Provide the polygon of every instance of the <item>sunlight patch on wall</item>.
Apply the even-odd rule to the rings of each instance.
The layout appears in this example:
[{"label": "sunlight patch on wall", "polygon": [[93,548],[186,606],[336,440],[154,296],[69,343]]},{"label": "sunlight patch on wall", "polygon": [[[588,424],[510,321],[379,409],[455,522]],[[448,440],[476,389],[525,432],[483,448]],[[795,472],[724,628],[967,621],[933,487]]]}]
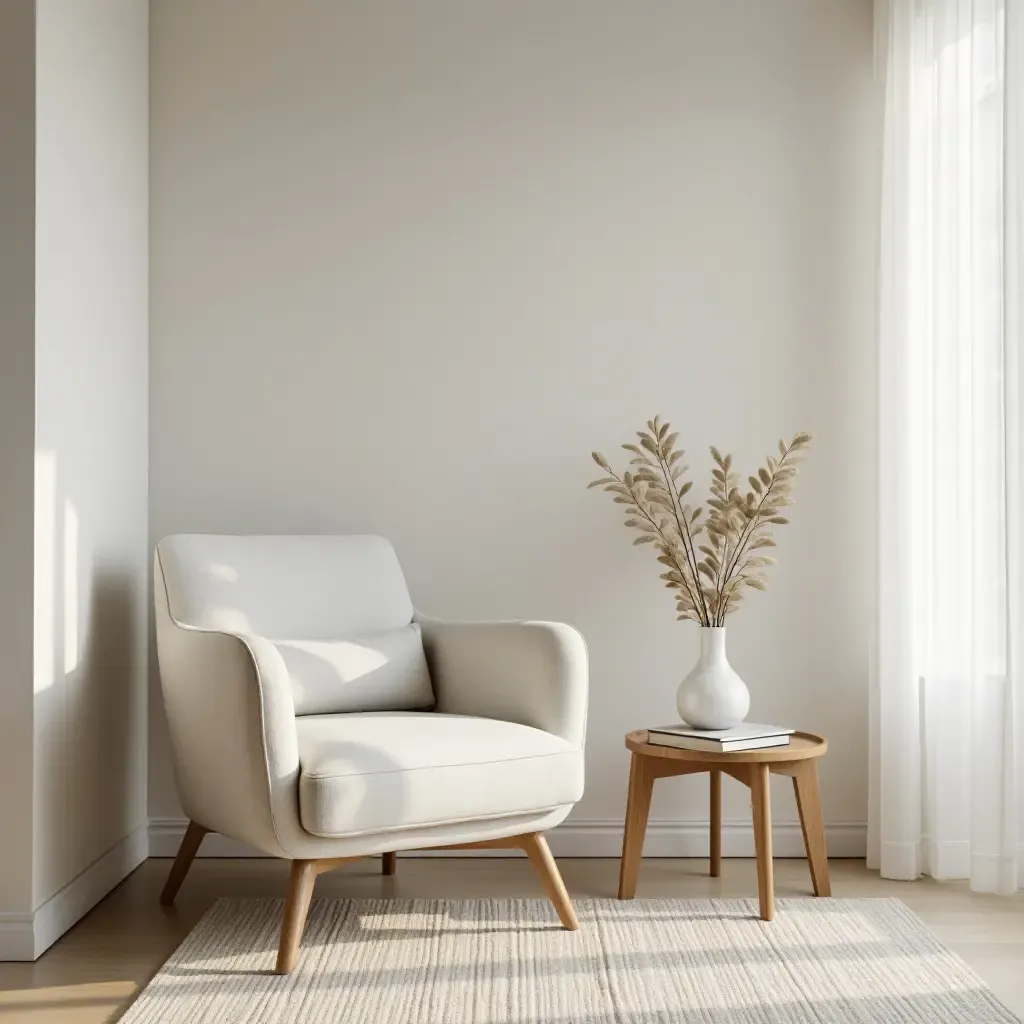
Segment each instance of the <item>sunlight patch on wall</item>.
[{"label": "sunlight patch on wall", "polygon": [[74,504],[65,498],[64,509],[64,670],[68,674],[77,668],[79,659],[79,519]]},{"label": "sunlight patch on wall", "polygon": [[36,693],[51,688],[54,683],[54,584],[56,532],[56,454],[51,450],[37,450],[35,455],[34,572],[34,627],[33,631],[34,689]]}]

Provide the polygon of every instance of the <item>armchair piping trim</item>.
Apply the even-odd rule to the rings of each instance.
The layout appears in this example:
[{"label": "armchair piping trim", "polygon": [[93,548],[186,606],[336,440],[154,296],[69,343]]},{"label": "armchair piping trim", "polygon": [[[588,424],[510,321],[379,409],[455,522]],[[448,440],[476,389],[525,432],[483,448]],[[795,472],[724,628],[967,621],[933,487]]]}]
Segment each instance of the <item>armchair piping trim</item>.
[{"label": "armchair piping trim", "polygon": [[409,774],[413,772],[434,771],[450,768],[468,767],[477,765],[518,761],[537,760],[547,758],[564,756],[565,754],[580,753],[581,749],[577,747],[572,747],[564,751],[560,751],[543,754],[530,755],[486,761],[479,760],[441,765],[431,765],[405,769],[401,768],[384,770],[377,772],[365,772],[340,774],[333,772],[302,773],[306,779],[353,778],[391,774]]},{"label": "armchair piping trim", "polygon": [[[408,825],[369,829],[357,832],[335,833],[308,833],[319,838],[340,839],[348,839],[379,835],[396,835],[421,829],[453,825],[460,825],[519,818],[525,815],[544,815],[565,806],[565,804],[557,804],[546,807],[524,811],[514,811],[471,818],[460,818],[442,819]],[[433,847],[426,846],[421,849],[430,849]]]}]

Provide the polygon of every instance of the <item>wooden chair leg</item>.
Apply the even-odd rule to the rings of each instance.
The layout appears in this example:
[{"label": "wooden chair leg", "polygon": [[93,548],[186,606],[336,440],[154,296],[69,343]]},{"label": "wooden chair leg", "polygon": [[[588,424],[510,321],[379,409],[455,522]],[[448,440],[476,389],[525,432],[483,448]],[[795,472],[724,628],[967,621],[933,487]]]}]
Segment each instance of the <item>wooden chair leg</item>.
[{"label": "wooden chair leg", "polygon": [[770,797],[769,786],[770,776],[768,763],[752,764],[750,774],[753,809],[753,820],[757,868],[760,915],[762,920],[771,921],[774,917],[774,897]]},{"label": "wooden chair leg", "polygon": [[722,771],[711,769],[710,773],[710,877],[721,877],[721,793]]},{"label": "wooden chair leg", "polygon": [[396,873],[397,860],[397,856],[396,852],[388,852],[383,854],[382,863],[382,873],[386,876],[392,876]]},{"label": "wooden chair leg", "polygon": [[276,973],[280,975],[290,974],[295,967],[316,877],[318,873],[318,860],[294,860],[292,863],[288,894],[284,914],[276,967]]},{"label": "wooden chair leg", "polygon": [[539,833],[522,835],[522,846],[540,877],[548,897],[554,906],[562,924],[567,930],[574,931],[579,929],[579,924],[570,899],[555,861],[543,835]]},{"label": "wooden chair leg", "polygon": [[798,771],[792,776],[815,896],[831,896],[829,871],[821,805],[816,761],[812,759],[798,763]]},{"label": "wooden chair leg", "polygon": [[167,906],[172,905],[203,840],[209,830],[199,825],[195,822],[190,822],[188,826],[160,897],[160,904]]},{"label": "wooden chair leg", "polygon": [[645,758],[634,752],[631,761],[628,796],[620,871],[618,894],[620,900],[632,899],[635,894],[655,776],[648,770]]}]

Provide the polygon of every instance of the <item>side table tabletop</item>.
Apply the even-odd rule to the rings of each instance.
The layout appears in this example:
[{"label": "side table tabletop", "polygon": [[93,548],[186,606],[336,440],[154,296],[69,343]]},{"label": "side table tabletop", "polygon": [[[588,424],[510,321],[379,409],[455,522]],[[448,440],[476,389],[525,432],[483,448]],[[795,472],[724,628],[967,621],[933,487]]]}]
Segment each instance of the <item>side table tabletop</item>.
[{"label": "side table tabletop", "polygon": [[769,780],[771,773],[792,776],[815,896],[830,896],[829,872],[818,783],[817,759],[827,753],[826,739],[803,731],[792,734],[790,745],[730,753],[691,750],[649,743],[647,729],[628,732],[624,743],[632,753],[618,899],[631,899],[635,895],[654,781],[659,778],[706,772],[710,772],[710,875],[717,878],[721,873],[721,778],[724,773],[751,788],[760,916],[768,922],[774,918],[774,897]]}]

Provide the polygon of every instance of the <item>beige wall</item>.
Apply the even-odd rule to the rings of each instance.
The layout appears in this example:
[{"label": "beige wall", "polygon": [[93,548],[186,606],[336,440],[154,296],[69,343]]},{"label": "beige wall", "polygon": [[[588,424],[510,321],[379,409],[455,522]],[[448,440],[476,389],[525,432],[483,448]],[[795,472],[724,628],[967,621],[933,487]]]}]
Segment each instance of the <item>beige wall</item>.
[{"label": "beige wall", "polygon": [[[697,653],[694,627],[678,625],[650,554],[633,549],[606,496],[586,492],[592,448],[610,452],[655,411],[672,418],[704,486],[713,442],[751,468],[780,435],[811,428],[819,437],[770,593],[756,597],[730,625],[730,657],[753,691],[752,716],[826,732],[833,743],[823,776],[826,816],[851,849],[862,843],[866,808],[866,489],[873,393],[870,363],[877,134],[868,0],[718,0],[705,2],[574,0],[301,3],[164,0],[152,6],[151,540],[171,531],[378,531],[395,541],[418,606],[439,616],[564,618],[583,629],[593,659],[587,793],[570,820],[607,835],[622,819],[627,769],[623,731],[674,718],[674,690]],[[659,786],[653,816],[665,822],[698,821],[707,813],[703,788],[684,780]],[[158,819],[179,815],[157,706],[149,810]],[[746,794],[728,786],[726,818],[749,822]],[[796,821],[791,795],[780,788],[776,820]]]},{"label": "beige wall", "polygon": [[11,824],[32,820],[32,616],[33,544],[34,333],[35,76],[33,0],[8,0],[0,6],[0,312],[0,567],[0,743],[4,761],[0,775],[0,819],[7,824],[0,847],[0,928],[8,916],[31,912],[32,838]]},{"label": "beige wall", "polygon": [[0,353],[0,508],[0,646],[4,651],[0,698],[0,814],[6,826],[0,845],[0,959],[35,958],[146,856],[148,539],[148,5],[145,0],[13,0],[0,6]]},{"label": "beige wall", "polygon": [[34,904],[41,904],[146,822],[146,642],[148,614],[148,6],[145,0],[38,0],[37,9],[38,154],[37,179],[35,723]]}]

